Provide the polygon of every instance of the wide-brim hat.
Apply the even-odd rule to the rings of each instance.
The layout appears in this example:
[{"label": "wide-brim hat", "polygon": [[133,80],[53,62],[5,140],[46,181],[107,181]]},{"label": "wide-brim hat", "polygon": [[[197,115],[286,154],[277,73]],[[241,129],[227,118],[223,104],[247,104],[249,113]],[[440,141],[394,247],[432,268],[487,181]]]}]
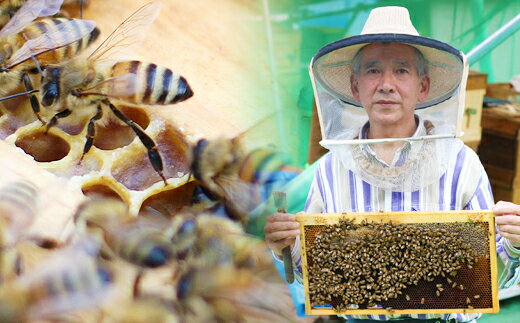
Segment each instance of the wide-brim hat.
[{"label": "wide-brim hat", "polygon": [[322,47],[312,59],[310,69],[315,81],[331,95],[348,104],[361,107],[361,103],[353,97],[350,84],[350,77],[353,72],[352,62],[356,53],[363,47],[371,43],[392,42],[407,44],[416,48],[423,54],[428,63],[427,69],[430,80],[430,87],[428,96],[426,100],[417,104],[416,109],[426,108],[435,105],[448,99],[456,92],[462,79],[464,67],[464,60],[463,55],[460,51],[445,43],[425,37],[420,36],[412,24],[407,8],[390,6],[377,8],[372,10],[360,35],[339,40]]}]

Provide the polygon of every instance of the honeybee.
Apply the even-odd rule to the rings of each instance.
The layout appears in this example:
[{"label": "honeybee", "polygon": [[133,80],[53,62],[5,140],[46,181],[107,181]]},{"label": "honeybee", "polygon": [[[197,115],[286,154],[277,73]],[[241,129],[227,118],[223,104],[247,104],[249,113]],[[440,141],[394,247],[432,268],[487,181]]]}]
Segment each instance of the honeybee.
[{"label": "honeybee", "polygon": [[180,278],[177,285],[178,310],[185,322],[241,322],[251,320],[257,322],[294,322],[293,309],[292,301],[284,285],[276,283],[271,283],[256,276],[253,272],[246,269],[240,269],[227,265],[210,266],[196,266],[186,271]]},{"label": "honeybee", "polygon": [[[162,160],[155,143],[145,132],[142,128],[124,115],[110,100],[117,99],[131,104],[146,105],[166,105],[181,102],[191,97],[193,93],[185,78],[167,68],[150,63],[135,60],[125,61],[104,61],[120,49],[127,49],[129,45],[138,43],[144,35],[144,30],[157,16],[161,6],[161,2],[152,2],[143,6],[121,23],[117,28],[87,59],[80,57],[75,58],[57,65],[47,67],[43,75],[42,87],[40,92],[42,104],[47,107],[55,107],[63,109],[56,114],[48,124],[47,129],[55,125],[59,119],[70,115],[73,111],[78,114],[93,115],[88,123],[87,138],[80,162],[92,146],[95,134],[95,123],[105,116],[115,117],[129,126],[134,131],[148,151],[148,156],[153,167],[163,181],[167,185],[166,179],[162,173],[163,167]],[[107,115],[103,111],[107,106],[110,111]]]},{"label": "honeybee", "polygon": [[22,235],[24,230],[27,229],[34,219],[38,203],[38,195],[36,186],[30,182],[26,181],[9,182],[0,189],[0,220],[3,231],[3,241],[2,245],[13,245]]},{"label": "honeybee", "polygon": [[[15,14],[28,0],[2,0],[0,3],[0,28],[6,25],[9,21]],[[56,7],[59,9],[63,2],[63,5],[70,6],[79,5],[80,17],[81,19],[82,17],[83,8],[88,4],[89,0],[47,0],[39,4],[43,7],[53,10],[52,8]]]},{"label": "honeybee", "polygon": [[219,138],[212,140],[200,139],[191,151],[190,164],[191,174],[199,183],[205,195],[211,199],[222,203],[227,215],[232,219],[246,224],[248,220],[246,215],[261,203],[267,185],[271,180],[276,171],[282,168],[283,160],[280,154],[273,149],[265,147],[246,152],[241,143],[239,137],[234,138]]},{"label": "honeybee", "polygon": [[159,225],[142,217],[134,217],[129,214],[127,206],[122,201],[108,198],[93,198],[80,205],[74,217],[76,223],[80,231],[86,232],[98,237],[102,237],[103,241],[112,253],[131,263],[141,267],[154,268],[166,264],[170,257],[170,240]]},{"label": "honeybee", "polygon": [[[93,21],[62,18],[44,18],[38,21],[32,22],[35,18],[55,14],[61,5],[61,0],[28,0],[16,13],[11,19],[0,31],[0,96],[4,96],[14,90],[22,83],[28,91],[34,90],[33,83],[40,81],[31,79],[31,75],[36,73],[48,64],[56,63],[69,58],[84,49],[99,36],[99,32]],[[30,94],[29,98],[35,115],[41,122],[45,123],[39,115],[40,108],[37,98],[34,94]]]},{"label": "honeybee", "polygon": [[36,319],[41,319],[98,306],[112,296],[114,276],[111,269],[97,259],[98,247],[97,243],[91,239],[85,239],[64,249],[60,249],[39,265],[37,269],[14,280],[7,282],[0,287],[0,322],[25,322]]},{"label": "honeybee", "polygon": [[27,181],[10,182],[0,189],[0,263],[1,277],[7,276],[14,272],[14,274],[19,275],[23,272],[23,264],[22,259],[14,248],[15,243],[19,241],[22,236],[24,231],[30,226],[35,217],[38,201],[38,196],[36,187],[31,183]]},{"label": "honeybee", "polygon": [[95,236],[102,245],[102,254],[109,259],[120,258],[136,266],[141,269],[136,278],[134,286],[134,295],[138,294],[139,281],[145,268],[156,268],[165,265],[174,258],[171,245],[170,239],[160,225],[141,217],[134,217],[129,214],[127,206],[122,201],[108,198],[92,198],[79,206],[74,218],[78,231],[83,233]]},{"label": "honeybee", "polygon": [[213,265],[229,264],[237,268],[246,268],[256,273],[258,277],[277,275],[270,253],[264,241],[244,232],[242,226],[225,217],[219,217],[209,213],[200,213],[196,215],[188,213],[180,213],[173,218],[172,225],[174,229],[171,235],[171,240],[178,259],[186,259],[189,264],[198,263],[206,266]]},{"label": "honeybee", "polygon": [[195,244],[197,239],[197,220],[194,214],[185,213],[183,214],[179,214],[174,217],[171,224],[170,236],[170,240],[172,243],[172,252],[174,252],[176,259],[183,260],[189,257],[193,256]]}]

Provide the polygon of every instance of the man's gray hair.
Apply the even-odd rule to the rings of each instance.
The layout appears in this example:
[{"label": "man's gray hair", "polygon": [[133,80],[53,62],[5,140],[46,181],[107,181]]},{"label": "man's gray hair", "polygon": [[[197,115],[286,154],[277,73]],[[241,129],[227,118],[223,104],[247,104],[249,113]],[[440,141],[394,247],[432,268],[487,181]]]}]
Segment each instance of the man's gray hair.
[{"label": "man's gray hair", "polygon": [[[419,76],[426,75],[428,74],[428,61],[424,56],[422,52],[415,47],[411,46],[414,50],[416,55],[416,69],[417,71]],[[353,59],[352,62],[353,73],[357,75],[359,74],[361,67],[361,54],[363,50],[366,46],[365,46],[358,50]]]}]

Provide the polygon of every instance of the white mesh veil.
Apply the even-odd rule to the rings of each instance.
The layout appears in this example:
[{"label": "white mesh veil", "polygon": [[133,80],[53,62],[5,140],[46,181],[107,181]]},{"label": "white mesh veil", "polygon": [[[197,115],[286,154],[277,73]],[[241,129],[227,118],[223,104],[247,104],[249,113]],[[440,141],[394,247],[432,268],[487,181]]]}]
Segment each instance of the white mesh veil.
[{"label": "white mesh veil", "polygon": [[[350,37],[324,46],[313,58],[309,69],[314,89],[323,140],[319,143],[338,156],[345,166],[365,181],[380,188],[393,191],[414,191],[439,179],[446,170],[451,157],[461,149],[462,142],[456,138],[460,133],[468,68],[465,57],[461,52],[442,42],[412,34],[400,34],[376,33]],[[428,75],[430,79],[430,88],[426,100],[418,104],[415,109],[416,119],[422,124],[424,131],[409,138],[363,139],[360,135],[360,130],[368,121],[368,115],[351,93],[350,77],[353,72],[353,59],[358,50],[367,45],[375,42],[392,42],[403,43],[414,47],[420,51],[426,60]],[[383,163],[376,157],[369,153],[374,145],[393,144],[397,141],[403,142],[406,158],[397,163],[389,164]]]}]

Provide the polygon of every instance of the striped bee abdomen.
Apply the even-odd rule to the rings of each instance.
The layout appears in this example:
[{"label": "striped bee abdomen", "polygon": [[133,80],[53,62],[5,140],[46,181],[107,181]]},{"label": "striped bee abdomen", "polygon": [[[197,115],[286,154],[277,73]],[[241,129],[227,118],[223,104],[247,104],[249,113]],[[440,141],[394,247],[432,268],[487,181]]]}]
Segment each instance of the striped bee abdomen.
[{"label": "striped bee abdomen", "polygon": [[100,32],[97,27],[88,33],[89,27],[93,22],[80,19],[58,18],[45,18],[28,25],[22,32],[27,39],[34,39],[44,34],[49,35],[49,43],[54,39],[69,45],[60,47],[48,52],[38,55],[38,59],[42,65],[58,63],[71,58],[88,47],[93,42],[98,38]]},{"label": "striped bee abdomen", "polygon": [[35,186],[28,182],[14,182],[0,189],[0,213],[4,216],[8,214],[8,210],[13,210],[17,213],[19,218],[24,211],[28,215],[32,216],[35,212],[35,207],[37,196],[37,191]]},{"label": "striped bee abdomen", "polygon": [[121,76],[128,74],[135,74],[136,78],[135,93],[126,97],[130,102],[138,104],[163,105],[172,104],[183,101],[191,97],[193,93],[185,78],[165,67],[152,63],[137,61],[122,61],[113,65],[111,77]]}]

